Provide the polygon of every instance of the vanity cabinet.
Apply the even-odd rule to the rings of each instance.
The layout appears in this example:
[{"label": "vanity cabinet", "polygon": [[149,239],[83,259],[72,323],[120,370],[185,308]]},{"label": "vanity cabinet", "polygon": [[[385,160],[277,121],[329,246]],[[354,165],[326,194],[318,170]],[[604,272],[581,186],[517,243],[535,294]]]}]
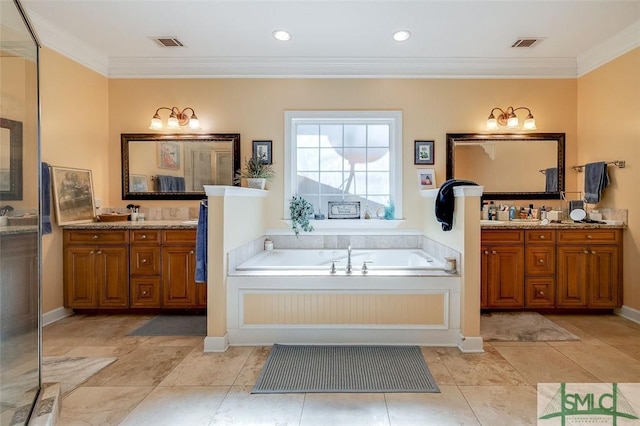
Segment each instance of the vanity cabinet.
[{"label": "vanity cabinet", "polygon": [[622,288],[622,260],[621,245],[622,235],[620,230],[598,230],[584,231],[559,231],[558,254],[558,294],[557,307],[610,308],[620,307],[622,302],[621,298]]},{"label": "vanity cabinet", "polygon": [[64,298],[66,307],[83,308],[127,308],[129,304],[129,259],[128,252],[129,232],[125,230],[75,230],[64,232],[63,274],[64,278]]},{"label": "vanity cabinet", "polygon": [[482,230],[481,257],[481,291],[482,297],[481,304],[482,308],[522,308],[524,304],[524,293],[523,230],[487,231]]},{"label": "vanity cabinet", "polygon": [[195,284],[195,229],[161,229],[142,228],[126,230],[64,230],[64,275],[65,307],[83,309],[108,308],[183,309],[206,308],[206,283]]},{"label": "vanity cabinet", "polygon": [[486,309],[513,308],[545,309],[554,308],[578,308],[595,309],[620,307],[622,303],[622,229],[566,229],[534,228],[525,230],[509,229],[483,229],[481,233],[481,307]]}]

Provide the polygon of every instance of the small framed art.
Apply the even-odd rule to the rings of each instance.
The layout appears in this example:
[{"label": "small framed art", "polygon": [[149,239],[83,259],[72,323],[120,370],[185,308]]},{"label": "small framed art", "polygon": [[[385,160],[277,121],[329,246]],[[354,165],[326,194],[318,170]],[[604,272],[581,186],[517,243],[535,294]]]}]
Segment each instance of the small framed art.
[{"label": "small framed art", "polygon": [[129,192],[148,192],[148,180],[146,175],[136,174],[129,174],[129,187],[130,185]]},{"label": "small framed art", "polygon": [[258,158],[262,158],[264,164],[272,164],[272,140],[253,140],[253,157]]},{"label": "small framed art", "polygon": [[419,165],[434,165],[434,141],[415,140],[414,149],[414,164]]},{"label": "small framed art", "polygon": [[418,169],[417,171],[418,185],[420,189],[432,189],[436,188],[436,184],[435,169]]},{"label": "small framed art", "polygon": [[178,170],[181,166],[180,150],[180,146],[178,142],[161,142],[157,145],[158,147],[158,168]]},{"label": "small framed art", "polygon": [[95,207],[93,191],[92,175],[91,170],[57,167],[51,167],[51,177],[53,188],[53,201],[58,225],[63,225],[76,223],[91,222],[94,220],[95,212]]}]

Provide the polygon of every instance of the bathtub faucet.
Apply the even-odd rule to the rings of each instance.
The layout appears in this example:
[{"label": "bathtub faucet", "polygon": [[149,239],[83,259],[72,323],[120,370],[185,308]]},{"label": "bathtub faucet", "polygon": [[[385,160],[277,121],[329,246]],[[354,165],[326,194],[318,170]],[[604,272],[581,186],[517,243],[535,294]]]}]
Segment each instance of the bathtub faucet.
[{"label": "bathtub faucet", "polygon": [[351,274],[352,272],[351,253],[351,246],[349,245],[347,249],[347,259],[346,272],[347,274]]}]

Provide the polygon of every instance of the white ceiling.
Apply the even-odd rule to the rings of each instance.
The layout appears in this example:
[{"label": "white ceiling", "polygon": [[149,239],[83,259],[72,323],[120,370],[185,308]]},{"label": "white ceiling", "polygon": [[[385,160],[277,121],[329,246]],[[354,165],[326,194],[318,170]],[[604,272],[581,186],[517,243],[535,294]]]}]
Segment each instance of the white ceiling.
[{"label": "white ceiling", "polygon": [[[383,76],[414,77],[572,77],[582,74],[640,45],[640,0],[561,1],[557,0],[447,1],[415,0],[291,0],[285,1],[263,0],[21,0],[43,45],[58,51],[109,77],[332,76],[362,77]],[[186,46],[181,48],[163,48],[150,38],[157,36],[175,36]],[[509,47],[515,40],[523,37],[543,37],[543,41],[529,49]],[[413,37],[402,43],[392,41],[392,32],[399,29],[410,29]],[[287,29],[293,37],[289,42],[278,42],[271,36],[275,29]]]}]

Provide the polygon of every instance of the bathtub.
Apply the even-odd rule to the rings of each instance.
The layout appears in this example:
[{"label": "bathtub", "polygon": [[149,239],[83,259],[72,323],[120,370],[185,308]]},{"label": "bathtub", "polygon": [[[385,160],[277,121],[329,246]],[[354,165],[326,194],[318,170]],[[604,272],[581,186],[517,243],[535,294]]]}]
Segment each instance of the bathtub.
[{"label": "bathtub", "polygon": [[[442,263],[424,251],[413,249],[360,249],[352,251],[352,274],[345,273],[347,252],[343,249],[279,249],[260,253],[230,269],[227,278],[227,330],[229,345],[268,345],[276,343],[301,344],[402,344],[444,346],[458,346],[460,333],[461,279],[459,275],[445,272]],[[363,261],[370,261],[367,274],[362,273]],[[331,265],[335,260],[337,272],[331,273]]]},{"label": "bathtub", "polygon": [[[267,272],[279,271],[284,272],[299,272],[324,274],[329,273],[335,264],[336,274],[344,273],[347,265],[347,249],[306,250],[282,249],[264,251],[239,265],[234,269],[238,272],[258,271]],[[422,250],[416,249],[353,249],[351,259],[353,273],[362,273],[363,266],[366,261],[367,269],[371,274],[388,272],[389,273],[400,273],[404,275],[421,274],[432,272],[444,272],[444,265]]]}]

